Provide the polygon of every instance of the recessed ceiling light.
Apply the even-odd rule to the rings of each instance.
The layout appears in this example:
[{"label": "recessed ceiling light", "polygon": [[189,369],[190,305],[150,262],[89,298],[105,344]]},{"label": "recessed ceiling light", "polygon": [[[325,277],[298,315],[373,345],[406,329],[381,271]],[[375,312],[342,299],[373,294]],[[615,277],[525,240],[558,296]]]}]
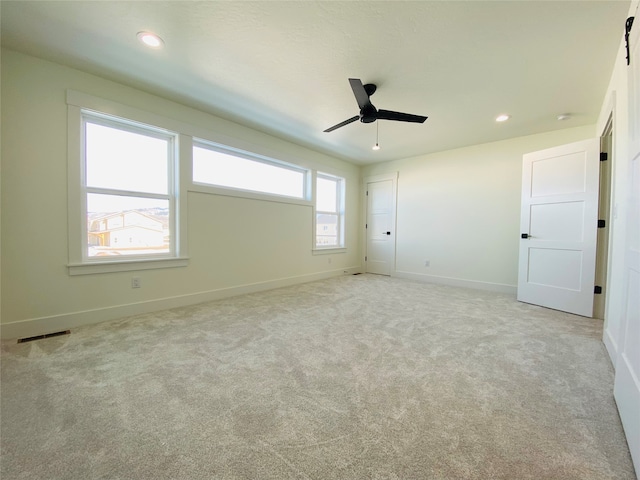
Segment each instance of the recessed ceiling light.
[{"label": "recessed ceiling light", "polygon": [[510,119],[511,117],[510,115],[506,114],[502,114],[498,116],[497,116],[495,120],[497,122],[504,122]]},{"label": "recessed ceiling light", "polygon": [[150,32],[142,31],[137,33],[137,37],[142,43],[151,48],[162,48],[165,42],[157,35]]},{"label": "recessed ceiling light", "polygon": [[557,120],[560,121],[568,120],[571,119],[571,115],[569,114],[561,114],[557,116]]}]

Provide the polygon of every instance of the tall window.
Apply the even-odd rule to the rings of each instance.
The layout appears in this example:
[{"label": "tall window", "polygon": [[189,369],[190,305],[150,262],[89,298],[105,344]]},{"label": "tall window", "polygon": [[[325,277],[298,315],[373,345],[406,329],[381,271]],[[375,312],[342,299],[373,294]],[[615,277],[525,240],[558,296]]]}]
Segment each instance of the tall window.
[{"label": "tall window", "polygon": [[316,238],[315,242],[316,248],[340,248],[344,247],[344,190],[345,179],[318,172],[316,182]]},{"label": "tall window", "polygon": [[202,141],[194,142],[193,153],[193,183],[209,185],[301,199],[305,199],[308,170],[248,153],[230,149]]},{"label": "tall window", "polygon": [[176,207],[174,178],[176,134],[165,130],[110,116],[82,111],[82,155],[83,181],[82,190],[86,230],[83,259],[87,261],[116,260],[123,257],[158,258],[172,257],[176,255]]}]

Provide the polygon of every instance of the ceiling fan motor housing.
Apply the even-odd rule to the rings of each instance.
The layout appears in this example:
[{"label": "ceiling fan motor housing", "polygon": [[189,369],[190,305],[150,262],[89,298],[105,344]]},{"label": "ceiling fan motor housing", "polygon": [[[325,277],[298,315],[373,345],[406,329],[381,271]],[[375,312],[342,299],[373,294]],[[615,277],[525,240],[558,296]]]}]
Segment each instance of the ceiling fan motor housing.
[{"label": "ceiling fan motor housing", "polygon": [[369,97],[373,95],[376,91],[377,90],[377,86],[374,84],[364,84],[363,87],[366,93]]},{"label": "ceiling fan motor housing", "polygon": [[377,110],[372,104],[368,104],[363,107],[360,112],[360,121],[363,123],[371,123],[377,120]]}]

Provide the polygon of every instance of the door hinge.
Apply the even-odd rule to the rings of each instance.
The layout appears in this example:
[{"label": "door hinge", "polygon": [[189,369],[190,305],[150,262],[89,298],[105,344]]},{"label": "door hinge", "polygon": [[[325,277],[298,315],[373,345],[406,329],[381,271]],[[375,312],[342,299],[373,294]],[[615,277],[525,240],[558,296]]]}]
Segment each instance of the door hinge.
[{"label": "door hinge", "polygon": [[368,224],[365,224],[365,229],[368,229]]},{"label": "door hinge", "polygon": [[600,152],[600,161],[604,161],[608,160],[608,153],[606,152]]},{"label": "door hinge", "polygon": [[367,256],[365,256],[365,263],[367,260]]},{"label": "door hinge", "polygon": [[634,16],[627,18],[625,25],[625,34],[626,56],[626,61],[627,65],[630,65],[630,54],[629,37],[632,27],[634,20]]},{"label": "door hinge", "polygon": [[594,289],[594,294],[602,294],[602,287],[600,286],[595,286]]},{"label": "door hinge", "polygon": [[602,219],[599,219],[597,223],[598,228],[605,228],[606,226],[606,221]]},{"label": "door hinge", "polygon": [[367,197],[369,192],[367,191],[366,191],[366,195]]}]

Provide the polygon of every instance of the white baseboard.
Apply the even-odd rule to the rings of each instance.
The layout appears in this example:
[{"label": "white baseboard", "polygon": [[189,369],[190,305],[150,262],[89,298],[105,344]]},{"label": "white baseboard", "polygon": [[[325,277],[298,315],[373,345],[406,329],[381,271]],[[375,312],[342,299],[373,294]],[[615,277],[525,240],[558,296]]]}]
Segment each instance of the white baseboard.
[{"label": "white baseboard", "polygon": [[603,334],[603,342],[605,346],[607,352],[615,370],[616,366],[618,352],[617,343],[613,337],[611,336],[611,332],[605,328]]},{"label": "white baseboard", "polygon": [[360,267],[351,267],[343,270],[343,273],[348,275],[359,274],[363,273],[363,269]]},{"label": "white baseboard", "polygon": [[490,291],[515,295],[517,292],[517,288],[515,285],[511,285],[477,281],[430,275],[409,272],[395,271],[392,276],[400,278],[408,279],[426,283],[431,283],[466,288]]},{"label": "white baseboard", "polygon": [[32,337],[67,330],[81,326],[93,324],[129,316],[173,308],[188,306],[235,296],[315,281],[342,275],[361,272],[361,267],[349,267],[342,269],[284,278],[189,294],[135,303],[37,318],[7,323],[0,325],[0,339],[7,340]]}]

